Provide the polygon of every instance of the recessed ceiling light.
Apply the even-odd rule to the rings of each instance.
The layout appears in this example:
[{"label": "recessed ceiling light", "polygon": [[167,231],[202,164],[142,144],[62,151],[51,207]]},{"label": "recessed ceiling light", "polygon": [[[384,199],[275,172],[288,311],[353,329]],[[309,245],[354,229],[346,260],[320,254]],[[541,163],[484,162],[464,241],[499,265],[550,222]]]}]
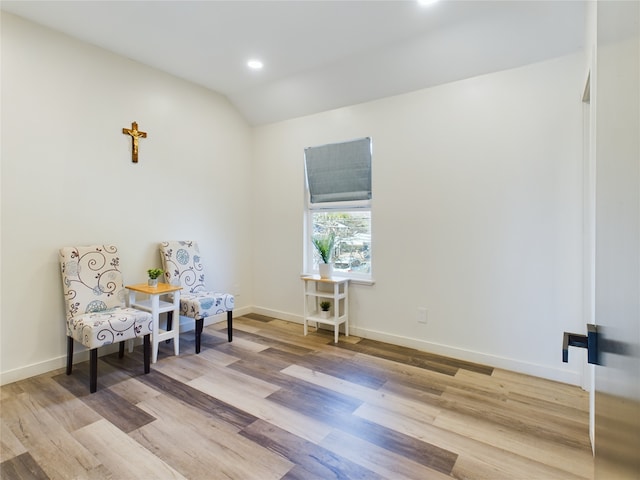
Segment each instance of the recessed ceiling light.
[{"label": "recessed ceiling light", "polygon": [[263,68],[263,62],[259,60],[253,59],[252,59],[247,62],[247,66],[252,69],[255,70],[259,70]]},{"label": "recessed ceiling light", "polygon": [[434,4],[438,2],[440,0],[417,0],[420,5],[423,6],[429,6]]}]

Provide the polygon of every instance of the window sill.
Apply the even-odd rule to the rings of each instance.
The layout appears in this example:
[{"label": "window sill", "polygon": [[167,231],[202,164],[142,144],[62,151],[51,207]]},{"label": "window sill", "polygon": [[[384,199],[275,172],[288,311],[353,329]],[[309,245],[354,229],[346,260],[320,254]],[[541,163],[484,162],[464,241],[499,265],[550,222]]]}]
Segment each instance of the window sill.
[{"label": "window sill", "polygon": [[361,278],[355,279],[351,278],[351,279],[350,283],[358,285],[362,285],[371,286],[375,284],[375,280],[373,279],[359,279]]},{"label": "window sill", "polygon": [[[375,284],[375,279],[357,278],[350,277],[347,273],[346,275],[341,272],[338,276],[344,278],[349,278],[351,284],[360,285],[371,286]],[[312,273],[301,273],[299,277],[307,277],[315,275],[318,275],[317,271]]]}]

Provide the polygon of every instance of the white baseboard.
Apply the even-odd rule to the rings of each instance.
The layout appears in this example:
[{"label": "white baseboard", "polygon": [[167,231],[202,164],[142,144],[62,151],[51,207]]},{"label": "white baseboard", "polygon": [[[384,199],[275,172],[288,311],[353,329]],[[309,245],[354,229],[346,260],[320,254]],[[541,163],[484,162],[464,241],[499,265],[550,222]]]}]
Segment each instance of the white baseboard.
[{"label": "white baseboard", "polygon": [[[57,369],[66,368],[66,353],[62,355],[48,360],[0,373],[0,385],[4,385],[31,377],[50,372]],[[75,342],[74,349],[74,364],[80,362],[89,360],[89,351],[79,344]],[[186,317],[180,317],[180,332],[185,332],[195,330],[195,321]],[[226,313],[222,313],[206,318],[204,324],[206,326],[220,322],[225,321],[227,317]],[[98,351],[99,356],[105,355],[116,352],[118,348],[116,344],[102,347]],[[236,308],[233,313],[234,317],[238,317],[253,312],[251,307]],[[66,349],[66,338],[62,340]]]},{"label": "white baseboard", "polygon": [[[416,349],[432,353],[534,376],[577,386],[581,386],[581,376],[580,372],[569,371],[498,356],[401,336],[374,330],[360,328],[351,326],[350,334],[361,337]],[[5,372],[0,373],[0,386],[47,372],[66,366],[66,354],[56,358]],[[234,310],[234,317],[254,313],[301,324],[303,323],[302,316],[280,311],[255,306],[241,308]],[[181,317],[180,332],[192,331],[195,327],[194,321],[185,317]],[[226,314],[222,313],[205,319],[205,326],[226,321]],[[74,363],[88,360],[88,351],[82,350],[74,354]],[[117,347],[115,345],[102,348],[98,351],[100,355],[108,354],[116,351]]]},{"label": "white baseboard", "polygon": [[[42,374],[51,372],[58,369],[66,369],[66,354],[41,362],[22,367],[12,370],[0,373],[0,385],[4,385]],[[73,364],[89,360],[89,350],[75,343],[74,347]],[[114,344],[103,347],[98,350],[100,356],[110,354],[118,351],[118,345]],[[66,348],[66,337],[63,342]]]},{"label": "white baseboard", "polygon": [[457,359],[524,374],[573,385],[580,386],[581,382],[581,375],[577,372],[566,371],[547,366],[535,364],[513,359],[436,343],[365,329],[353,328],[350,333],[365,338],[390,343]]},{"label": "white baseboard", "polygon": [[280,311],[259,307],[254,306],[251,313],[262,315],[296,323],[303,324],[302,316]]},{"label": "white baseboard", "polygon": [[[392,334],[384,332],[350,326],[350,334],[360,337],[406,347],[453,358],[533,376],[572,385],[581,386],[581,373],[522,361],[513,359],[436,343]],[[253,312],[272,317],[302,324],[303,320],[301,315],[284,314],[278,311],[258,307],[254,307]],[[321,327],[331,329],[331,325]]]}]

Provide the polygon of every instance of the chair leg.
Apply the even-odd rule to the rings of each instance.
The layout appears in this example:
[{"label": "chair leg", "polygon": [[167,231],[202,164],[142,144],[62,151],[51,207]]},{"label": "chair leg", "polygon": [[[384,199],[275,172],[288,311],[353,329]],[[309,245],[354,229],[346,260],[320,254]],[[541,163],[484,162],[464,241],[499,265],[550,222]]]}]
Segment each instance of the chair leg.
[{"label": "chair leg", "polygon": [[144,367],[144,373],[147,374],[150,372],[150,365],[151,349],[150,334],[144,335],[143,342]]},{"label": "chair leg", "polygon": [[73,338],[68,336],[67,339],[67,359],[66,374],[69,375],[72,373],[73,355],[74,346],[73,343],[74,342]]},{"label": "chair leg", "polygon": [[125,343],[126,343],[125,341],[121,341],[120,343],[119,341],[119,358],[123,358],[124,357]]},{"label": "chair leg", "polygon": [[97,389],[97,363],[98,361],[97,348],[95,348],[90,350],[90,393],[95,393]]},{"label": "chair leg", "polygon": [[[201,349],[201,339],[204,323],[204,319],[195,319],[196,329],[195,337],[196,347],[196,354],[199,354]],[[232,311],[227,311],[227,318],[228,340],[230,342],[232,342],[232,324],[233,316]]]},{"label": "chair leg", "polygon": [[201,344],[201,337],[203,329],[204,319],[196,319],[195,322],[196,327],[195,332],[196,350],[196,354],[200,354]]}]

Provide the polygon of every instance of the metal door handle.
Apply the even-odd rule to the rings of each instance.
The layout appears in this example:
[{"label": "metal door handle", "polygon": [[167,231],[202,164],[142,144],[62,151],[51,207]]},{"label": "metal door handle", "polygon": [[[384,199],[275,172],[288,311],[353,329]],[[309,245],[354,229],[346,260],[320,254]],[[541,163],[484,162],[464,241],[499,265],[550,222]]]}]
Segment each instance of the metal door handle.
[{"label": "metal door handle", "polygon": [[562,361],[566,363],[568,362],[568,350],[569,346],[584,348],[586,348],[588,352],[588,363],[599,365],[598,336],[597,326],[593,324],[587,324],[587,335],[564,332],[563,338]]}]

